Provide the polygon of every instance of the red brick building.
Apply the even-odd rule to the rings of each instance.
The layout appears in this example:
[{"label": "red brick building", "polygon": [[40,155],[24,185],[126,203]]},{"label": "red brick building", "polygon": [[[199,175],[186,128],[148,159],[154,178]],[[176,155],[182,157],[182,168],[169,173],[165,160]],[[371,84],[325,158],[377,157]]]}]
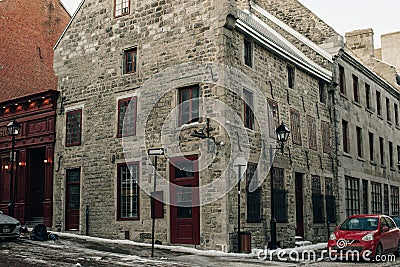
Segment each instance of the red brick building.
[{"label": "red brick building", "polygon": [[[7,214],[9,202],[13,203],[13,214],[23,223],[32,220],[42,220],[47,225],[51,225],[52,199],[53,146],[55,138],[55,111],[58,93],[57,88],[57,81],[53,69],[53,48],[59,37],[70,20],[70,16],[59,0],[2,0],[0,4],[0,158],[1,162],[0,183],[0,209]],[[11,166],[11,139],[7,133],[6,125],[14,119],[21,124],[21,131],[15,140],[14,166]]]}]

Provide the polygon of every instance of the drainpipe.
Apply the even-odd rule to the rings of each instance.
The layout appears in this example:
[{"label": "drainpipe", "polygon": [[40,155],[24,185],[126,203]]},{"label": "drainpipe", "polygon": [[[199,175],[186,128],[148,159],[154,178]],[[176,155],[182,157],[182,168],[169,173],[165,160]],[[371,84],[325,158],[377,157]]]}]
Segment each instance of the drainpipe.
[{"label": "drainpipe", "polygon": [[89,205],[86,205],[86,213],[85,211],[86,219],[86,236],[89,236]]}]

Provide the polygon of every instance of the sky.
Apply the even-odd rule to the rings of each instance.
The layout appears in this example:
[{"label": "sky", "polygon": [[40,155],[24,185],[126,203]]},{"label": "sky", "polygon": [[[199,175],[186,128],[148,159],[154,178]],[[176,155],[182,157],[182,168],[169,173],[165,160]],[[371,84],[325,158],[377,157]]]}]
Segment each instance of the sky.
[{"label": "sky", "polygon": [[[400,0],[335,0],[298,0],[304,5],[312,11],[340,34],[344,36],[345,32],[361,29],[372,28],[374,31],[374,35],[375,47],[380,47],[380,36],[383,34],[400,31],[400,20],[398,14],[400,10]],[[69,12],[73,14],[81,1],[82,0],[61,0]]]}]

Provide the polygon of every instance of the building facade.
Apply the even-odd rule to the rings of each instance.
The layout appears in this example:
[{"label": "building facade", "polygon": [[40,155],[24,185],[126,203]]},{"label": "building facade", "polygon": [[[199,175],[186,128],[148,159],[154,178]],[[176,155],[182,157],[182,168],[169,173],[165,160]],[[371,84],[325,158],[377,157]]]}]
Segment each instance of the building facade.
[{"label": "building facade", "polygon": [[[145,3],[138,1],[104,1],[100,3],[88,0],[83,2],[55,47],[54,69],[59,81],[58,87],[62,101],[58,103],[55,156],[59,164],[54,173],[54,227],[63,230],[74,230],[91,235],[150,242],[152,221],[149,195],[154,194],[164,205],[156,203],[156,239],[163,243],[184,244],[230,251],[237,250],[238,231],[250,233],[253,247],[262,247],[270,242],[272,213],[277,223],[277,241],[282,247],[294,245],[296,235],[315,241],[327,237],[327,221],[336,222],[336,187],[333,124],[331,101],[333,59],[320,45],[333,49],[341,43],[338,35],[327,25],[320,26],[327,38],[310,40],[268,11],[269,4],[264,1],[250,4],[246,1],[178,1]],[[275,129],[282,121],[291,129],[291,137],[282,150],[277,148]],[[155,158],[148,155],[148,149],[166,148],[165,155]],[[296,2],[292,1],[298,8],[311,13]]]},{"label": "building facade", "polygon": [[[392,66],[374,58],[373,39],[373,31],[368,29],[346,33],[346,44],[349,48],[340,51],[335,60],[335,67],[337,88],[334,95],[335,109],[335,123],[337,146],[340,209],[339,214],[340,220],[344,220],[348,215],[364,213],[395,215],[399,213],[399,165],[400,147],[398,143],[399,137],[399,91],[393,83],[395,72]],[[380,72],[389,68],[390,72]],[[385,77],[392,77],[385,81]]]},{"label": "building facade", "polygon": [[[0,12],[1,16],[0,25],[0,128],[1,132],[0,145],[1,174],[0,179],[0,210],[14,216],[24,224],[31,221],[44,223],[49,227],[52,223],[53,154],[53,150],[55,138],[55,111],[58,96],[57,87],[57,79],[54,74],[53,67],[53,47],[71,17],[59,1],[47,0],[25,2],[25,1],[0,1]],[[7,125],[15,119],[21,126],[21,131],[15,138],[14,153],[12,158],[12,139],[7,133]]]}]

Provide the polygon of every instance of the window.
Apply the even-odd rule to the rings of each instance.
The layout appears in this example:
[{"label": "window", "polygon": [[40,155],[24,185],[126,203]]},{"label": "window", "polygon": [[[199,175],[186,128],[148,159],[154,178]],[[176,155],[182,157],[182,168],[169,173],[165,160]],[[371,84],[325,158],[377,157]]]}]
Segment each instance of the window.
[{"label": "window", "polygon": [[363,178],[362,183],[362,202],[363,208],[362,206],[362,211],[364,214],[368,214],[368,192],[368,180],[364,180]]},{"label": "window", "polygon": [[250,91],[246,89],[243,89],[243,94],[245,102],[244,103],[244,125],[246,128],[254,130],[254,114],[252,109],[253,107],[253,93]]},{"label": "window", "polygon": [[309,146],[310,149],[317,150],[317,142],[316,125],[316,119],[310,116],[308,116],[307,119],[308,128]]},{"label": "window", "polygon": [[389,121],[390,123],[391,119],[391,115],[390,102],[389,98],[386,98],[386,107],[387,121]]},{"label": "window", "polygon": [[339,79],[340,93],[344,94],[346,93],[345,82],[345,74],[344,67],[340,65],[339,66]]},{"label": "window", "polygon": [[394,109],[395,121],[395,125],[398,126],[399,126],[399,117],[398,106],[395,102],[394,105]]},{"label": "window", "polygon": [[295,76],[295,72],[294,67],[288,65],[287,67],[288,87],[292,89],[294,89]]},{"label": "window", "polygon": [[139,188],[138,184],[139,172],[139,163],[130,163],[126,164],[117,164],[118,186],[118,201],[117,205],[118,219],[120,220],[139,219]]},{"label": "window", "polygon": [[381,185],[380,183],[372,182],[371,183],[371,199],[372,197],[371,206],[372,211],[371,209],[372,214],[381,214],[382,212],[382,190]]},{"label": "window", "polygon": [[378,116],[381,116],[382,114],[381,99],[381,97],[380,92],[376,91],[376,100],[377,112]]},{"label": "window", "polygon": [[391,202],[391,211],[392,215],[398,215],[400,211],[399,208],[399,187],[393,186],[391,186],[391,194],[390,198]]},{"label": "window", "polygon": [[124,50],[124,66],[123,70],[124,74],[127,74],[136,73],[137,69],[137,48],[132,48],[130,49]]},{"label": "window", "polygon": [[362,138],[362,129],[360,127],[356,127],[357,144],[357,154],[359,158],[362,158],[363,157],[363,153]]},{"label": "window", "polygon": [[359,95],[359,84],[358,77],[354,75],[352,75],[353,80],[353,84],[354,100],[357,104],[358,103],[360,102]]},{"label": "window", "polygon": [[373,133],[369,132],[369,153],[370,161],[374,161],[374,137]]},{"label": "window", "polygon": [[257,179],[258,179],[256,171],[257,165],[253,163],[249,163],[247,168],[246,171],[246,184],[247,206],[247,222],[250,223],[256,223],[261,222],[261,188],[259,187],[253,191],[251,193],[250,190],[250,185],[252,180],[256,180],[251,184],[257,184]]},{"label": "window", "polygon": [[312,184],[312,193],[313,213],[313,222],[316,223],[324,223],[325,218],[324,217],[324,197],[321,191],[321,183],[320,176],[314,175],[311,176]]},{"label": "window", "polygon": [[192,87],[187,87],[179,89],[179,126],[190,123],[199,121],[199,90],[198,86],[190,86]]},{"label": "window", "polygon": [[[118,126],[117,137],[127,136],[131,136],[136,134],[136,129],[137,107],[137,97],[132,97],[134,98],[127,98],[118,100]],[[131,101],[133,103],[130,105]]]},{"label": "window", "polygon": [[394,168],[393,150],[393,143],[389,141],[389,164],[390,168]]},{"label": "window", "polygon": [[379,137],[380,153],[380,161],[381,165],[385,165],[384,154],[384,139],[381,137]]},{"label": "window", "polygon": [[327,95],[326,88],[326,83],[324,81],[320,80],[319,83],[319,101],[322,103],[326,104],[326,93]]},{"label": "window", "polygon": [[359,190],[359,179],[354,178],[346,176],[345,181],[346,179],[346,212],[347,216],[350,216],[354,214],[359,214],[360,212]]},{"label": "window", "polygon": [[367,109],[371,109],[371,89],[369,84],[365,83],[366,99],[366,105]]},{"label": "window", "polygon": [[349,137],[348,122],[344,120],[342,120],[342,130],[343,146],[343,150],[345,153],[349,153]]},{"label": "window", "polygon": [[76,110],[70,111],[66,113],[66,146],[76,146],[81,144],[81,129],[82,115],[82,111],[83,110],[80,109]]},{"label": "window", "polygon": [[400,146],[397,146],[397,164],[399,168],[400,171]]},{"label": "window", "polygon": [[330,154],[331,152],[331,140],[330,123],[328,122],[323,121],[321,122],[322,134],[323,152],[326,153]]},{"label": "window", "polygon": [[269,126],[269,136],[273,138],[276,138],[276,129],[279,125],[279,116],[278,103],[272,100],[268,99],[268,114],[269,122],[268,120]]},{"label": "window", "polygon": [[301,137],[300,118],[300,114],[297,110],[293,109],[290,110],[291,128],[292,140],[294,144],[302,145]]},{"label": "window", "polygon": [[334,195],[333,182],[332,178],[326,177],[325,180],[325,199],[326,207],[327,219],[329,222],[330,223],[335,223],[336,221],[336,206],[335,199]]},{"label": "window", "polygon": [[284,223],[288,221],[288,210],[287,195],[287,191],[285,190],[284,181],[284,169],[280,168],[272,167],[271,169],[271,173],[273,182],[273,186],[274,208],[274,214],[273,214],[278,223]]},{"label": "window", "polygon": [[384,209],[384,213],[385,215],[389,215],[389,194],[388,185],[386,184],[382,185],[384,186],[384,194],[383,199]]},{"label": "window", "polygon": [[253,66],[252,57],[253,59],[252,53],[253,55],[253,49],[251,41],[246,38],[244,40],[244,61],[245,65],[251,67]]},{"label": "window", "polygon": [[130,10],[130,1],[128,0],[115,0],[114,5],[114,9],[115,15],[113,16],[118,17],[124,15],[129,14]]}]

